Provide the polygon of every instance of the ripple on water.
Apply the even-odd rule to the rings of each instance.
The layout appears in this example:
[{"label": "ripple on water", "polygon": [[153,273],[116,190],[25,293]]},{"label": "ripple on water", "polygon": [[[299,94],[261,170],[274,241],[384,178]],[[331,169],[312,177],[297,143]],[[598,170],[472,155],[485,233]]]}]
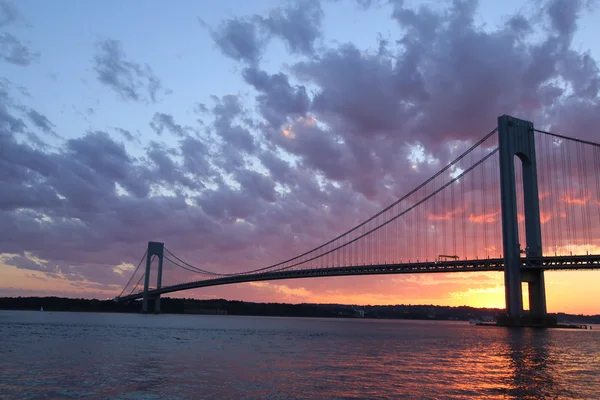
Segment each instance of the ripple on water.
[{"label": "ripple on water", "polygon": [[4,339],[0,351],[0,394],[6,399],[63,398],[168,399],[276,399],[299,398],[379,399],[404,397],[437,398],[594,398],[600,390],[600,330],[582,332],[551,330],[544,331],[496,329],[453,323],[399,321],[199,316],[152,316],[74,313],[47,313],[0,312],[0,333]]}]

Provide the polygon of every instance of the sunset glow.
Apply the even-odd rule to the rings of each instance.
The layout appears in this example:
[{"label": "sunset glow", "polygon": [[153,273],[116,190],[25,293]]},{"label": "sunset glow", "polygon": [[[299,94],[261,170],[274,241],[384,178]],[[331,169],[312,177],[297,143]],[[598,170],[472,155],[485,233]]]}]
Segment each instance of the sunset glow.
[{"label": "sunset glow", "polygon": [[[499,115],[508,114],[534,123],[536,164],[543,255],[600,255],[600,147],[547,134],[551,132],[588,141],[598,141],[600,98],[598,94],[600,47],[594,28],[598,14],[584,2],[575,2],[558,15],[548,3],[456,2],[321,2],[285,3],[270,1],[214,4],[210,12],[194,2],[166,9],[150,1],[145,18],[138,18],[136,5],[74,7],[71,3],[0,2],[0,36],[6,39],[0,55],[3,67],[0,82],[0,296],[62,296],[106,299],[141,289],[146,260],[143,256],[150,241],[162,242],[171,253],[164,263],[162,286],[227,276],[251,270],[294,270],[432,262],[503,258],[502,221],[497,123]],[[437,273],[328,277],[255,282],[191,290],[170,296],[273,302],[373,304],[429,304],[504,308],[504,274],[497,272]],[[600,271],[546,271],[547,301],[550,312],[600,313]],[[525,230],[522,161],[515,155],[518,241],[523,256],[529,253]],[[48,24],[48,15],[66,15],[70,24]],[[157,285],[157,264],[151,264],[150,285]],[[164,30],[164,20],[179,21],[175,30]]]}]

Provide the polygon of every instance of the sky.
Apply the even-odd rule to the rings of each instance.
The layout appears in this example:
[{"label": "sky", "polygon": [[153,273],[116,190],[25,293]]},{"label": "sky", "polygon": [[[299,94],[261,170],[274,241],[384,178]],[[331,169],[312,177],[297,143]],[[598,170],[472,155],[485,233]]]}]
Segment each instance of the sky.
[{"label": "sky", "polygon": [[[497,116],[508,114],[535,122],[535,126],[598,142],[600,121],[600,41],[600,8],[596,1],[571,0],[449,1],[306,0],[300,1],[145,2],[17,1],[0,1],[0,296],[52,295],[109,299],[118,295],[150,241],[159,241],[190,264],[213,271],[238,272],[279,262],[340,234],[405,194],[496,126]],[[502,273],[369,276],[263,282],[199,289],[177,294],[186,297],[265,301],[365,304],[426,304],[504,307]],[[548,311],[600,314],[599,271],[546,272]]]}]

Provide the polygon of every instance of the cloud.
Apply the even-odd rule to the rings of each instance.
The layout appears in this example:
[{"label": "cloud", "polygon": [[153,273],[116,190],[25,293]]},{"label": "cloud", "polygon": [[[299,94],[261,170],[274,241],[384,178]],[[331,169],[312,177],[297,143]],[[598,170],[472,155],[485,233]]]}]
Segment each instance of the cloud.
[{"label": "cloud", "polygon": [[186,130],[182,126],[175,123],[172,115],[157,112],[154,115],[152,120],[150,124],[151,127],[157,135],[161,135],[165,129],[172,134],[176,136],[183,137],[187,136]]},{"label": "cloud", "polygon": [[15,266],[19,268],[36,271],[46,272],[50,273],[54,273],[57,271],[55,269],[47,265],[46,261],[38,259],[34,257],[29,253],[25,253],[24,255],[8,255],[4,254],[0,255],[0,262],[9,265]]},{"label": "cloud", "polygon": [[46,133],[54,133],[53,129],[55,127],[48,118],[37,111],[33,109],[30,109],[27,115],[31,121],[37,127]]},{"label": "cloud", "polygon": [[593,2],[581,0],[550,0],[546,6],[546,11],[551,23],[553,29],[560,35],[570,40],[577,27],[576,21],[585,8],[590,8]]},{"label": "cloud", "polygon": [[241,103],[237,96],[228,95],[217,101],[211,112],[215,118],[213,124],[213,128],[216,134],[227,144],[230,151],[244,151],[249,154],[253,153],[256,149],[256,145],[255,140],[249,130],[240,123],[235,122],[245,115]]},{"label": "cloud", "polygon": [[208,177],[212,176],[214,172],[213,167],[209,161],[209,149],[207,144],[200,139],[187,136],[181,142],[181,155],[183,159],[183,165],[184,169],[193,175],[199,177]]},{"label": "cloud", "polygon": [[116,92],[123,100],[139,101],[143,101],[155,103],[160,92],[166,93],[159,78],[155,76],[151,68],[147,65],[142,65],[128,60],[122,46],[121,41],[110,39],[105,39],[98,44],[96,54],[94,58],[94,70],[96,71],[98,80]]},{"label": "cloud", "polygon": [[[96,284],[108,289],[129,279],[117,267],[125,261],[136,263],[149,240],[162,241],[181,258],[201,268],[229,273],[262,267],[300,253],[344,232],[410,191],[494,127],[498,114],[514,114],[568,134],[567,127],[591,136],[598,119],[598,67],[591,55],[573,49],[571,38],[584,5],[552,1],[543,8],[543,24],[531,16],[510,15],[503,26],[481,28],[475,21],[475,2],[457,1],[445,8],[409,7],[403,2],[385,5],[399,33],[367,49],[352,43],[323,40],[323,11],[317,1],[284,6],[268,13],[228,20],[209,33],[226,56],[244,64],[238,72],[244,87],[236,94],[219,95],[201,105],[189,104],[199,122],[185,119],[185,111],[149,109],[124,126],[95,127],[72,133],[52,148],[30,133],[60,130],[57,117],[45,115],[15,100],[15,88],[3,81],[0,87],[0,219],[0,253],[15,255],[4,262],[23,270],[34,270],[91,288]],[[478,180],[465,177],[436,200],[419,207],[381,231],[397,241],[387,240],[387,257],[403,258],[401,252],[431,259],[464,240],[464,256],[480,251],[496,252],[501,244],[493,232],[500,224],[493,178],[497,166],[489,162],[476,172]],[[154,103],[163,86],[149,67],[128,59],[119,40],[105,40],[99,44],[94,62],[98,79],[125,100]],[[389,279],[360,277],[354,280],[290,281],[284,285],[250,285],[246,288],[306,299],[344,299],[365,292],[364,301],[396,299],[377,290],[395,291]],[[405,281],[402,294],[414,299],[439,299],[456,291],[455,298],[491,294],[486,290],[470,293],[452,278],[435,278],[437,283]],[[418,200],[462,172],[472,160],[467,159],[373,223],[413,206]],[[282,40],[291,56],[283,66],[263,62],[269,40]],[[190,274],[171,266],[164,282],[190,279]],[[473,155],[473,160],[483,157],[496,142],[491,141]],[[357,246],[347,246],[343,256],[356,262]],[[152,134],[151,138],[126,128],[137,123]],[[452,218],[464,234],[448,236]],[[476,244],[483,231],[488,235],[487,251]],[[423,286],[437,286],[435,295],[419,293]],[[239,286],[219,289],[219,293],[238,293]],[[544,219],[546,228],[561,218]],[[364,242],[377,242],[375,233]]]},{"label": "cloud", "polygon": [[262,53],[265,41],[256,25],[253,21],[246,19],[231,19],[223,22],[216,30],[211,32],[212,38],[223,54],[235,60],[254,64],[258,62]]},{"label": "cloud", "polygon": [[285,6],[275,8],[265,17],[258,15],[254,15],[247,17],[229,19],[223,22],[215,29],[211,29],[203,21],[199,21],[209,29],[212,39],[224,55],[236,61],[244,62],[254,66],[258,64],[266,47],[272,38],[276,37],[282,39],[291,53],[308,56],[315,54],[315,44],[322,36],[322,22],[324,15],[319,0],[303,0],[299,2],[291,2]]},{"label": "cloud", "polygon": [[461,214],[465,211],[462,209],[458,209],[456,210],[451,210],[440,214],[436,214],[432,213],[428,214],[427,219],[432,221],[445,220],[450,220],[454,218],[457,218],[457,214]]},{"label": "cloud", "polygon": [[495,285],[495,286],[483,288],[469,288],[465,291],[453,292],[450,293],[451,297],[461,298],[473,296],[475,294],[504,294],[504,287],[501,285]]},{"label": "cloud", "polygon": [[497,221],[500,213],[500,211],[499,211],[491,213],[478,215],[470,214],[469,216],[469,220],[474,223],[479,224],[492,223]]},{"label": "cloud", "polygon": [[540,212],[540,220],[541,224],[544,224],[550,221],[553,217],[551,213]]},{"label": "cloud", "polygon": [[7,0],[2,0],[0,3],[0,28],[3,28],[9,25],[18,20],[20,16],[18,11],[16,7],[15,7],[13,3]]},{"label": "cloud", "polygon": [[22,118],[16,117],[9,113],[6,107],[0,106],[0,127],[4,130],[13,132],[17,133],[18,132],[22,132],[25,130],[26,126]]},{"label": "cloud", "polygon": [[311,292],[305,288],[291,288],[286,285],[282,285],[274,284],[267,282],[251,282],[247,284],[253,287],[262,289],[263,288],[267,289],[270,293],[274,292],[282,294],[284,297],[285,301],[300,302],[304,302],[313,297],[314,297],[314,293]]},{"label": "cloud", "polygon": [[366,10],[373,6],[381,6],[381,0],[356,0],[357,5],[363,9],[364,10]]},{"label": "cloud", "polygon": [[590,199],[591,196],[589,195],[580,198],[566,194],[562,194],[564,195],[561,197],[560,201],[571,204],[583,205],[587,204]]},{"label": "cloud", "polygon": [[193,180],[182,171],[179,165],[169,154],[169,150],[160,144],[152,141],[147,151],[147,156],[153,163],[155,167],[151,170],[149,178],[151,177],[156,180],[164,182],[165,185],[172,188],[177,188],[177,185],[193,189],[197,187]]},{"label": "cloud", "polygon": [[258,107],[264,119],[274,127],[277,128],[286,121],[287,117],[293,117],[305,115],[309,109],[310,101],[305,87],[300,85],[295,87],[290,86],[288,77],[282,73],[271,75],[254,67],[250,67],[243,70],[243,76],[245,81],[256,89],[259,93],[256,97]]},{"label": "cloud", "polygon": [[39,58],[39,54],[31,51],[31,50],[14,36],[8,32],[0,33],[0,59],[12,64],[20,66],[27,66],[34,62]]},{"label": "cloud", "polygon": [[286,7],[278,8],[272,11],[268,17],[259,19],[260,23],[269,34],[279,37],[285,42],[291,52],[304,55],[310,56],[315,53],[314,42],[322,36],[322,21],[324,14],[321,8],[319,0],[302,0],[302,1],[291,3]]},{"label": "cloud", "polygon": [[[114,130],[121,134],[127,141],[132,142],[136,141],[136,137],[130,131],[119,127],[115,127]],[[138,142],[140,140],[138,139],[137,139]]]}]

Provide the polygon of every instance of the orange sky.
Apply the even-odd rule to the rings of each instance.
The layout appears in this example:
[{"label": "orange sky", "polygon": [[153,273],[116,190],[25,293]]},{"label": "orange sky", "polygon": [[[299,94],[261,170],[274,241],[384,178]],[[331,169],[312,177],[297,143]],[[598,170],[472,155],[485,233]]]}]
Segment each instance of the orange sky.
[{"label": "orange sky", "polygon": [[[175,297],[218,298],[261,302],[316,303],[336,303],[365,305],[372,304],[424,304],[504,308],[503,274],[499,272],[422,274],[315,278],[249,283],[197,289],[169,295]],[[600,271],[548,271],[546,275],[547,303],[548,311],[587,314],[600,314],[600,293],[597,289],[600,278]],[[24,295],[37,296],[50,295],[78,297],[113,298],[122,288],[114,286],[105,290],[87,286],[85,282],[76,282],[46,277],[42,272],[21,270],[11,266],[3,266],[3,278],[0,282],[0,296]]]},{"label": "orange sky", "polygon": [[[504,308],[503,274],[494,272],[477,273],[459,273],[315,278],[251,283],[204,288],[171,295],[178,297],[219,298],[262,302],[372,304],[425,304]],[[427,223],[410,227],[411,243],[407,250],[413,254],[413,258],[422,254],[451,254],[433,247],[433,242],[451,248],[451,237],[433,239],[432,232],[440,236],[454,228],[457,237],[464,228],[469,235],[460,238],[454,249],[461,259],[483,257],[485,251],[492,257],[500,257],[500,212],[492,208],[483,213],[465,212],[466,207],[458,206],[449,211],[424,209],[423,216]],[[10,265],[3,265],[0,257],[2,276],[0,283],[0,296],[29,295],[52,295],[74,297],[112,298],[121,292],[120,285],[69,279],[59,274],[50,275],[33,269],[19,269]],[[600,278],[600,271],[546,271],[547,311],[590,314],[600,314],[600,293],[597,289]],[[539,198],[549,200],[560,198],[563,203],[569,202],[575,207],[568,216],[561,210],[542,210],[541,218],[546,254],[600,254],[600,247],[595,240],[586,242],[578,229],[571,245],[549,246],[556,220],[562,220],[565,227],[569,218],[578,218],[578,207],[583,207],[590,201],[589,197],[577,200],[568,197],[542,193]],[[112,269],[128,280],[134,265],[124,264],[118,268],[100,264],[94,267]],[[168,271],[163,274],[163,286],[192,278],[180,274],[174,279]],[[398,251],[394,236],[381,248],[388,248],[390,261]],[[488,236],[487,249],[482,246],[481,235],[484,229]],[[425,236],[429,238],[429,250],[412,246],[423,246]],[[523,213],[519,213],[519,224],[522,236],[524,223]],[[387,240],[384,236],[369,238],[370,243]],[[468,246],[463,247],[460,240],[469,241]],[[33,261],[42,262],[35,257],[30,256]],[[464,254],[460,252],[464,249],[468,251]],[[240,266],[239,270],[249,270]],[[560,236],[567,238],[563,232]]]},{"label": "orange sky", "polygon": [[[598,19],[593,10],[574,0],[566,13],[556,1],[517,6],[489,0],[476,7],[470,2],[407,4],[403,2],[356,7],[355,2],[305,2],[304,6],[237,1],[235,7],[214,5],[200,32],[193,8],[157,9],[137,21],[134,34],[128,18],[117,19],[100,1],[73,10],[64,2],[51,3],[56,15],[70,15],[69,35],[47,23],[48,13],[37,4],[13,1],[2,29],[22,52],[4,60],[0,95],[0,296],[47,295],[111,298],[119,294],[149,242],[157,240],[193,266],[218,274],[237,273],[278,263],[279,268],[299,268],[432,261],[446,254],[463,260],[502,257],[502,237],[497,116],[507,114],[530,121],[538,128],[581,139],[574,141],[537,131],[534,136],[538,184],[543,254],[600,254],[600,147],[583,141],[598,141],[598,37],[585,28]],[[204,288],[177,295],[259,301],[376,304],[427,304],[501,307],[505,304],[502,273],[451,273],[302,279]],[[548,310],[600,314],[599,271],[547,272]],[[525,250],[522,161],[514,155],[520,247]],[[194,278],[171,264],[163,275],[163,286]],[[189,21],[173,34],[155,28],[168,10],[172,21]],[[265,23],[260,15],[278,16],[280,23]],[[180,40],[184,30],[193,41]]]},{"label": "orange sky", "polygon": [[[313,278],[251,283],[205,288],[171,294],[176,297],[219,298],[264,302],[368,304],[424,304],[504,308],[503,274],[498,272],[482,272],[478,273],[455,273]],[[2,265],[0,258],[0,267],[3,276],[0,282],[0,296],[31,295],[52,295],[74,297],[112,298],[120,293],[122,286],[82,280],[69,280],[59,275],[50,276],[42,272],[29,269],[19,269],[10,265]],[[600,271],[546,271],[547,308],[551,312],[561,312],[591,314],[600,314],[600,293],[597,289],[600,278]],[[464,212],[464,207],[459,207],[447,212],[425,213],[427,219],[432,226],[449,227],[451,218],[470,224],[478,229],[486,229],[490,238],[488,252],[495,256],[501,246],[494,234],[500,234],[499,210],[478,214]],[[600,246],[592,242],[545,248],[546,254],[587,254],[600,254]],[[565,215],[542,211],[542,225],[545,236],[550,238],[550,234],[544,231],[558,218],[566,221]],[[122,274],[124,278],[129,278],[134,265],[124,264],[119,267],[99,265],[94,268],[112,268]],[[576,201],[562,196],[563,201],[569,201],[576,206],[583,206],[590,200]],[[478,253],[460,255],[462,259],[481,257],[481,247]],[[163,285],[169,285],[169,272],[164,272]],[[524,219],[520,213],[519,224],[522,232]],[[481,231],[475,231],[475,237],[481,236]],[[540,198],[553,197],[545,193]],[[524,304],[528,301],[525,293]],[[470,248],[477,250],[477,245]]]}]

